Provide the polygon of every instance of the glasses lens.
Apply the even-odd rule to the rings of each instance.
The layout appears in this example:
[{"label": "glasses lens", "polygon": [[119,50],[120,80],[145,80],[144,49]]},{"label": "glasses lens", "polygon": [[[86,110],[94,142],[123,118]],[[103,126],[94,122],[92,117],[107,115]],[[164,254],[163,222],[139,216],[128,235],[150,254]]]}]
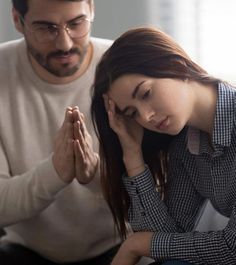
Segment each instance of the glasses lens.
[{"label": "glasses lens", "polygon": [[78,22],[68,25],[68,32],[71,38],[80,38],[86,35],[90,30],[91,22],[89,20],[85,19]]},{"label": "glasses lens", "polygon": [[38,42],[42,43],[54,41],[56,37],[58,34],[58,29],[55,27],[43,27],[35,29],[34,30],[33,32],[35,37]]},{"label": "glasses lens", "polygon": [[[74,22],[70,24],[68,24],[64,30],[66,30],[68,34],[71,38],[80,38],[86,35],[90,31],[91,23],[89,20],[85,19],[81,20],[77,21],[79,22]],[[41,27],[33,30],[34,35],[36,40],[41,43],[46,43],[54,41],[58,35],[60,30],[58,27]]]}]

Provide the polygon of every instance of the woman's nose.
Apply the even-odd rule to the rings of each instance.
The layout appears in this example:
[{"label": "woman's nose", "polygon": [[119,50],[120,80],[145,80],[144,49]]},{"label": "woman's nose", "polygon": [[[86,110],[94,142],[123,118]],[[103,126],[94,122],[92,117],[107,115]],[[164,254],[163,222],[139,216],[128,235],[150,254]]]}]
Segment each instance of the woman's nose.
[{"label": "woman's nose", "polygon": [[143,108],[145,109],[141,110],[140,115],[143,121],[147,123],[152,121],[152,120],[154,116],[154,111],[149,108]]}]

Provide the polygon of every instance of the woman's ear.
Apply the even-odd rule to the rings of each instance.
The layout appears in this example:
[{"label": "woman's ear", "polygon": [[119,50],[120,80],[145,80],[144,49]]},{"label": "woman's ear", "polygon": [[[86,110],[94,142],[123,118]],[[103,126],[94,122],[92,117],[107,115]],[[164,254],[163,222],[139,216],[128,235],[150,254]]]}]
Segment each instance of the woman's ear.
[{"label": "woman's ear", "polygon": [[21,16],[17,10],[13,7],[12,10],[12,16],[15,27],[18,32],[23,33],[23,25],[21,20]]}]

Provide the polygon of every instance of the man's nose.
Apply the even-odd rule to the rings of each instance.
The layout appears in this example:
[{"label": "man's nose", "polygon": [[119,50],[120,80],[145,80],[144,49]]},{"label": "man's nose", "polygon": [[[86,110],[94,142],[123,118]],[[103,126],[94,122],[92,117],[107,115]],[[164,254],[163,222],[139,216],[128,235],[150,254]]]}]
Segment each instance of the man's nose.
[{"label": "man's nose", "polygon": [[56,39],[56,48],[59,50],[65,51],[69,51],[73,46],[73,41],[69,35],[67,29],[65,28],[62,29],[61,28]]}]

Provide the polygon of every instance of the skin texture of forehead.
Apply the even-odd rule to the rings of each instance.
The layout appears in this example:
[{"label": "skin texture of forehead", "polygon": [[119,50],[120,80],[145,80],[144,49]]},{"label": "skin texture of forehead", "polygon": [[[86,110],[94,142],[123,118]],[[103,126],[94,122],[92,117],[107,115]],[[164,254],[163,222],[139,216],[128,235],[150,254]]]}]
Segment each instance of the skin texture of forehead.
[{"label": "skin texture of forehead", "polygon": [[28,10],[30,6],[30,5],[34,3],[37,3],[42,4],[43,2],[56,3],[64,2],[64,3],[68,2],[68,3],[72,2],[71,3],[75,2],[73,3],[80,2],[87,2],[90,6],[92,2],[92,0],[28,0],[27,2]]},{"label": "skin texture of forehead", "polygon": [[[90,0],[47,0],[45,1],[56,2],[86,2],[90,5],[92,1]],[[41,2],[44,0],[28,0],[27,3],[29,6],[30,2],[36,1]]]},{"label": "skin texture of forehead", "polygon": [[88,14],[93,14],[93,13],[92,9],[87,0],[78,1],[80,0],[75,1],[67,0],[30,0],[28,11],[26,14],[26,17],[29,16],[31,21],[32,20],[37,20],[42,18],[42,17],[47,20],[55,20],[55,23],[58,23],[69,20],[74,17],[81,14],[90,15]]},{"label": "skin texture of forehead", "polygon": [[[24,18],[27,13],[28,13],[30,4],[32,4],[34,2],[42,3],[44,1],[42,0],[12,0],[12,3],[15,10],[19,12],[20,15]],[[92,0],[47,0],[51,2],[51,3],[56,2],[87,2],[90,7],[91,8],[92,8],[94,1]]]}]

